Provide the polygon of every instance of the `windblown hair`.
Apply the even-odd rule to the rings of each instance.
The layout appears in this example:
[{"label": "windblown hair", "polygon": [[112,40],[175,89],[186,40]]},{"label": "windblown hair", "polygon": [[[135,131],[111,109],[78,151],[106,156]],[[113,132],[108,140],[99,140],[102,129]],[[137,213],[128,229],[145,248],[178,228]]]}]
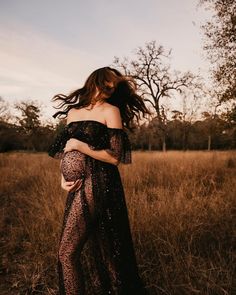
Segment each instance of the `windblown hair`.
[{"label": "windblown hair", "polygon": [[[67,117],[69,110],[73,108],[78,109],[92,105],[94,105],[101,94],[105,94],[107,98],[106,97],[105,101],[119,108],[124,127],[132,131],[135,127],[132,128],[130,125],[135,125],[134,118],[135,117],[138,124],[140,119],[140,114],[141,112],[144,118],[146,114],[151,114],[149,110],[146,107],[141,96],[136,93],[137,89],[137,85],[132,77],[123,75],[116,69],[109,67],[104,67],[96,70],[88,77],[83,87],[74,91],[68,95],[60,94],[55,95],[52,99],[52,101],[62,101],[56,108],[58,109],[63,108],[61,111],[56,112],[53,116],[54,118],[63,116]],[[98,88],[99,93],[95,101],[93,98]],[[114,87],[110,87],[105,83],[113,82]]]}]

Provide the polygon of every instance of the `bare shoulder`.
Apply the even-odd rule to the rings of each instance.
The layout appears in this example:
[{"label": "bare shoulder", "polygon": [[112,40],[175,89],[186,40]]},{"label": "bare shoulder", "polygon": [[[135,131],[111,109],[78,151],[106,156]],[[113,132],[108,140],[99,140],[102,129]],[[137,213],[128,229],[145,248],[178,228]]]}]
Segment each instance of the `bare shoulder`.
[{"label": "bare shoulder", "polygon": [[67,124],[69,124],[72,120],[73,122],[74,115],[75,117],[75,112],[78,111],[74,108],[72,108],[68,111],[67,116]]},{"label": "bare shoulder", "polygon": [[122,128],[122,117],[121,119],[120,109],[116,106],[112,105],[108,103],[106,103],[106,105],[104,107],[104,112],[107,126],[113,128]]}]

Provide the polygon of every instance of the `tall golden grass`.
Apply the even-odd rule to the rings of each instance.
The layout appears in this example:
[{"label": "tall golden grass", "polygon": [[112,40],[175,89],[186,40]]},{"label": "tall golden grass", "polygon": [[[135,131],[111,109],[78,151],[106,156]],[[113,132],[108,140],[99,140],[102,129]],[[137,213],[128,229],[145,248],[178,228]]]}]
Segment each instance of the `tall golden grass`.
[{"label": "tall golden grass", "polygon": [[[236,169],[236,152],[177,152],[171,151],[166,153],[158,152],[133,152],[133,165],[120,165],[119,169],[123,180],[135,249],[141,275],[150,294],[181,295],[236,294],[236,287],[233,281],[236,262],[235,257]],[[0,294],[57,294],[56,256],[66,194],[60,187],[59,162],[43,154],[12,153],[0,155],[0,163],[1,175],[0,181],[1,193],[1,245],[2,257]]]}]

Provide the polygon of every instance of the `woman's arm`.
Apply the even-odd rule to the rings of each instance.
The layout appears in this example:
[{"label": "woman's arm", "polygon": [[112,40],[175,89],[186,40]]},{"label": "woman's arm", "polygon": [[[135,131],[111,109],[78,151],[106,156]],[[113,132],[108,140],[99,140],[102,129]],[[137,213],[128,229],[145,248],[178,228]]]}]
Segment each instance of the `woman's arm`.
[{"label": "woman's arm", "polygon": [[65,152],[75,150],[77,150],[98,160],[106,162],[111,164],[118,165],[119,163],[116,158],[112,157],[109,153],[106,152],[106,150],[93,150],[89,147],[87,143],[81,141],[73,138],[72,138],[68,140],[64,149]]},{"label": "woman's arm", "polygon": [[[81,141],[73,138],[72,138],[67,141],[64,151],[78,150],[83,153],[92,157],[98,160],[106,162],[113,164],[117,166],[119,165],[119,161],[105,150],[92,150],[87,143]],[[122,121],[119,108],[115,106],[111,105],[106,109],[105,117],[107,125],[107,127],[114,128],[118,128],[122,129],[123,128],[122,123]]]}]

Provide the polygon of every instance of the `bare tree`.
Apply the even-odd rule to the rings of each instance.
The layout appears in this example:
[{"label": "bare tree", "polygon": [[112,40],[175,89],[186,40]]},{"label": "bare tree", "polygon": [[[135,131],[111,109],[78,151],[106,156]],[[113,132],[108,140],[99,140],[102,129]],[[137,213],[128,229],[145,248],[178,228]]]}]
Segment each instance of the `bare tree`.
[{"label": "bare tree", "polygon": [[[217,114],[218,108],[219,108],[221,104],[220,102],[216,100],[212,100],[211,102],[210,100],[208,107],[208,111],[206,111],[202,112],[202,116],[208,124],[207,125],[207,131],[206,129],[208,140],[208,151],[210,151],[212,147],[212,135],[214,132],[216,128],[218,123],[217,121],[219,118],[219,114]],[[214,97],[212,93],[210,97]],[[214,92],[214,90],[211,91]]]},{"label": "bare tree", "polygon": [[170,60],[171,54],[171,50],[167,51],[161,46],[157,46],[155,41],[151,41],[146,43],[144,47],[138,47],[135,52],[135,59],[129,60],[125,57],[122,61],[117,57],[114,58],[114,65],[122,69],[126,75],[131,76],[136,80],[140,94],[144,99],[153,109],[158,122],[158,131],[162,144],[162,150],[166,152],[166,109],[164,104],[161,100],[167,101],[168,98],[172,98],[175,92],[181,93],[184,88],[192,86],[199,87],[196,77],[190,71],[183,73],[171,70]]},{"label": "bare tree", "polygon": [[[179,120],[182,124],[182,146],[183,150],[185,150],[189,147],[187,145],[188,141],[189,133],[190,135],[192,125],[195,120],[197,120],[198,114],[199,116],[201,115],[200,110],[202,106],[201,104],[203,101],[204,96],[205,98],[206,93],[202,83],[202,87],[200,88],[189,87],[184,89],[183,90],[181,94],[182,105],[182,109],[180,110],[173,110],[172,113],[172,118],[176,120]],[[199,80],[199,84],[201,83]]]},{"label": "bare tree", "polygon": [[8,103],[0,96],[0,121],[8,122],[10,118],[9,107]]},{"label": "bare tree", "polygon": [[223,102],[236,99],[236,4],[235,0],[199,0],[199,4],[202,5],[213,12],[213,17],[202,26],[206,39],[205,38],[204,48],[211,63],[212,67],[212,75],[214,83],[214,87],[218,89],[219,95],[219,101]]}]

